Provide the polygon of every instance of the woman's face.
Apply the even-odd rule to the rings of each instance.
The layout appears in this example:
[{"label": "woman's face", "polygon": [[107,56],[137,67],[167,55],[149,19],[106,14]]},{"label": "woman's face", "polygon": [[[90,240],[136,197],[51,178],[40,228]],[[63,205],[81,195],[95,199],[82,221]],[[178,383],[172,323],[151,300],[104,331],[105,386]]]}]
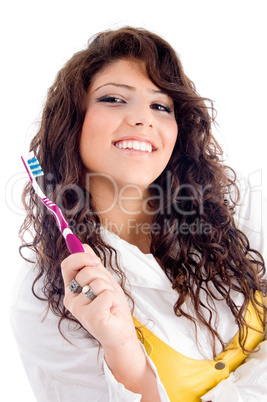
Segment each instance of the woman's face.
[{"label": "woman's face", "polygon": [[144,63],[140,61],[118,60],[95,75],[88,92],[88,103],[80,140],[80,154],[84,165],[88,173],[108,175],[119,186],[134,185],[146,187],[152,183],[162,172],[168,163],[176,141],[178,129],[174,114],[172,99],[156,87],[146,74]]}]

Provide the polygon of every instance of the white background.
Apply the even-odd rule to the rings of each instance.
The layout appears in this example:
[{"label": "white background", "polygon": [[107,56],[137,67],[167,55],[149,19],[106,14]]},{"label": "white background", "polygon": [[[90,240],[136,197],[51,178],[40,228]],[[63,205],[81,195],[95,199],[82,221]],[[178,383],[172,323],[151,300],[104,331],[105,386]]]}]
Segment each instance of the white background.
[{"label": "white background", "polygon": [[88,39],[98,31],[128,25],[144,27],[157,33],[170,42],[180,55],[187,75],[194,81],[199,93],[214,100],[218,113],[217,120],[220,126],[214,133],[225,150],[229,163],[246,176],[256,177],[256,188],[265,191],[267,169],[266,154],[267,59],[266,54],[267,25],[266,20],[266,1],[226,0],[178,0],[92,1],[78,0],[14,1],[10,0],[0,7],[1,73],[1,204],[2,220],[1,231],[1,253],[2,257],[1,276],[1,367],[5,370],[1,374],[1,393],[6,401],[14,401],[21,398],[30,402],[35,400],[26,379],[9,324],[9,306],[11,299],[11,289],[19,269],[20,259],[17,251],[19,243],[17,232],[23,216],[20,204],[20,192],[26,177],[20,159],[21,154],[27,152],[30,137],[35,133],[46,93],[57,72],[70,57],[85,46]]}]

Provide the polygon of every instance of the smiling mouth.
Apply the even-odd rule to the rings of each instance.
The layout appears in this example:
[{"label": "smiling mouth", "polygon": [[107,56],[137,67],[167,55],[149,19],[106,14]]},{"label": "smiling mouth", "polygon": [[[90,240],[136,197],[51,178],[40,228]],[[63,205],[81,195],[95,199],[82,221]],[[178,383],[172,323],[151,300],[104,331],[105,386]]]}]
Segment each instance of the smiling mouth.
[{"label": "smiling mouth", "polygon": [[114,143],[115,146],[120,149],[127,149],[131,150],[140,151],[148,153],[150,153],[155,150],[152,145],[151,143],[145,141],[131,140],[121,140],[123,141],[118,141]]}]

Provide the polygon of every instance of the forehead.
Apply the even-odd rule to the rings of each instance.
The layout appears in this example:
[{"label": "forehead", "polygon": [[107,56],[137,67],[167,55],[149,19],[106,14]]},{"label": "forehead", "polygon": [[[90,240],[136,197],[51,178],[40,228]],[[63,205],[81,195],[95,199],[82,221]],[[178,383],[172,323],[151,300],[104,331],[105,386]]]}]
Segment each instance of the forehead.
[{"label": "forehead", "polygon": [[97,73],[95,75],[92,80],[91,85],[91,89],[94,88],[94,89],[99,85],[103,84],[111,80],[113,81],[125,83],[125,79],[129,85],[133,79],[138,79],[146,81],[149,81],[152,86],[156,87],[147,75],[146,66],[144,62],[140,60],[132,59],[134,60],[121,59],[123,60],[118,60],[106,66],[101,70]]}]

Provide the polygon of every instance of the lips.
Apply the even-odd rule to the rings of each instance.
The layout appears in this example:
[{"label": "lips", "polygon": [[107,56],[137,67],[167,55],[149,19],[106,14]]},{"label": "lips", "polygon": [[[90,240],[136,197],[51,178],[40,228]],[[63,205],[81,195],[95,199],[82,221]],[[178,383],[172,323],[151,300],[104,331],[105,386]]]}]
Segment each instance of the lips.
[{"label": "lips", "polygon": [[135,139],[131,139],[127,140],[123,139],[125,140],[121,140],[114,142],[114,144],[117,148],[124,149],[133,149],[133,150],[145,152],[150,153],[154,150],[153,146],[150,142],[146,141],[140,141]]}]

